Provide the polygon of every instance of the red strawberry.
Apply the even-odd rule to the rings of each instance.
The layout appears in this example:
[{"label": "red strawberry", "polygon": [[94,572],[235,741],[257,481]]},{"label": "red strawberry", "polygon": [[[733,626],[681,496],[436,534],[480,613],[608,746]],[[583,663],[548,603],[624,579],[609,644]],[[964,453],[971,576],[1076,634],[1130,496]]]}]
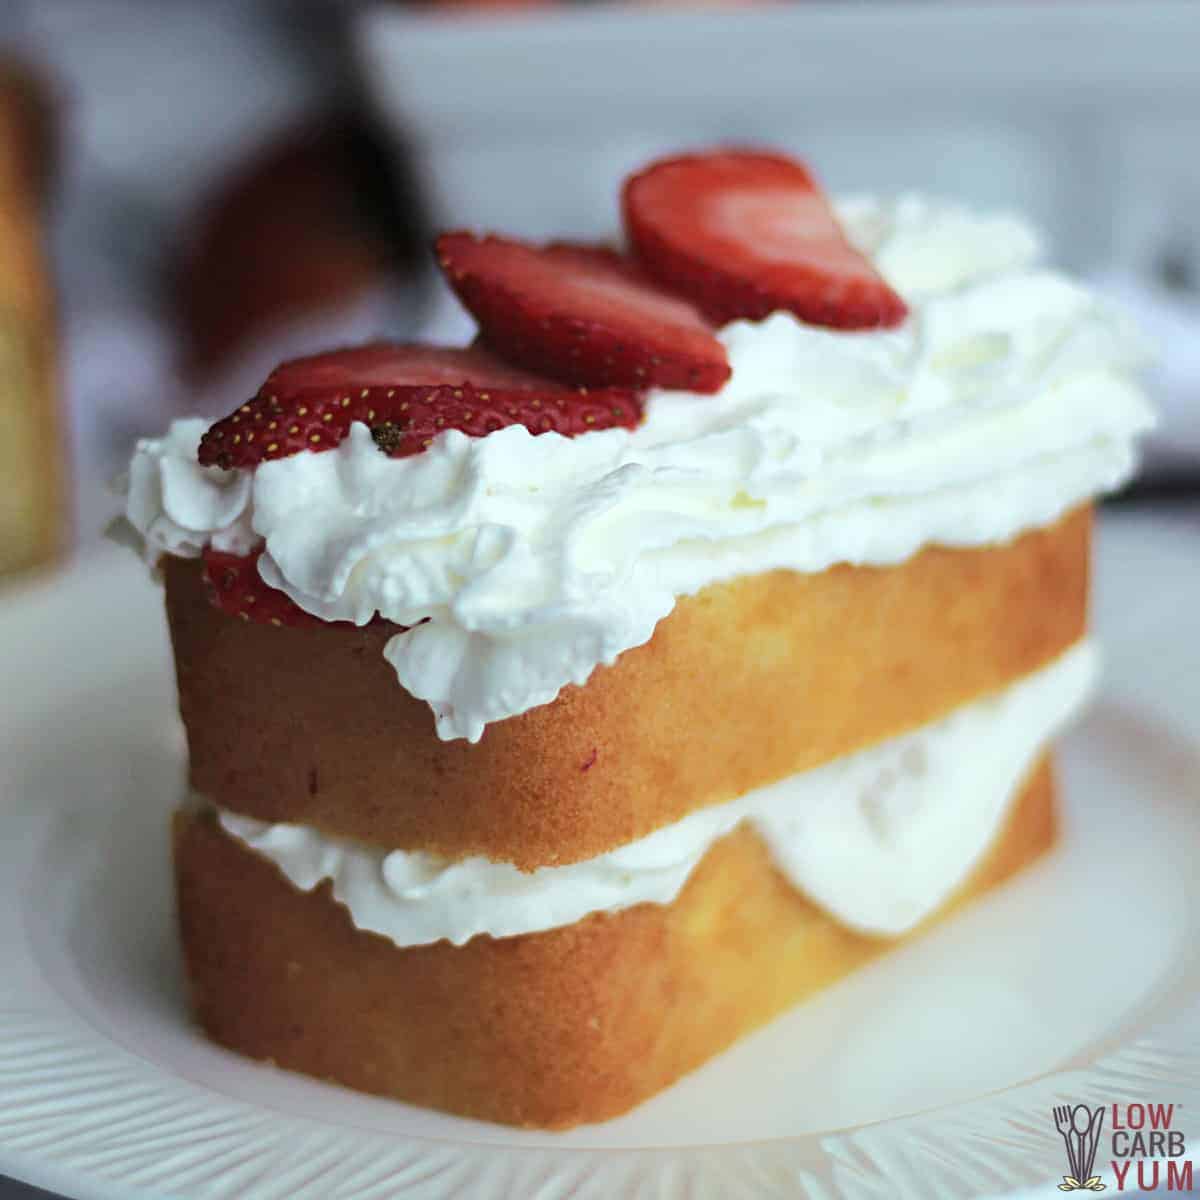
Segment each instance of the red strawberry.
[{"label": "red strawberry", "polygon": [[381,343],[294,360],[273,370],[256,397],[211,427],[200,441],[199,462],[226,468],[246,467],[306,450],[319,451],[336,447],[355,420],[368,424],[380,448],[395,458],[420,453],[441,432],[452,428],[479,437],[511,424],[522,424],[535,434],[555,430],[567,436],[619,426],[636,427],[642,417],[642,401],[632,390],[571,388],[513,368],[482,348],[452,349],[429,346]]},{"label": "red strawberry", "polygon": [[[203,581],[213,605],[228,615],[254,622],[283,626],[306,628],[331,625],[347,628],[356,628],[351,621],[325,621],[299,607],[283,592],[268,585],[259,574],[258,563],[262,549],[244,557],[216,550],[209,546],[204,548],[202,555],[204,570]],[[410,627],[393,623],[376,616],[370,624],[386,624],[399,633]]]},{"label": "red strawberry", "polygon": [[737,318],[761,319],[775,310],[788,310],[806,322],[843,329],[890,327],[902,322],[907,312],[904,302],[845,237],[830,206],[805,166],[784,156],[746,151],[721,151],[660,160],[628,179],[622,192],[625,226],[638,257],[655,278],[689,298],[718,324]]},{"label": "red strawberry", "polygon": [[436,242],[437,258],[450,284],[478,322],[485,344],[515,363],[574,383],[598,386],[655,386],[704,392],[715,392],[731,375],[725,352],[708,324],[691,305],[662,290],[635,265],[613,251],[597,247],[561,244],[541,246],[498,237],[456,232],[443,234]]},{"label": "red strawberry", "polygon": [[326,623],[300,608],[283,592],[268,586],[259,575],[258,564],[261,550],[244,557],[206,547],[203,552],[204,578],[212,603],[224,613],[247,620],[279,626],[315,627]]}]

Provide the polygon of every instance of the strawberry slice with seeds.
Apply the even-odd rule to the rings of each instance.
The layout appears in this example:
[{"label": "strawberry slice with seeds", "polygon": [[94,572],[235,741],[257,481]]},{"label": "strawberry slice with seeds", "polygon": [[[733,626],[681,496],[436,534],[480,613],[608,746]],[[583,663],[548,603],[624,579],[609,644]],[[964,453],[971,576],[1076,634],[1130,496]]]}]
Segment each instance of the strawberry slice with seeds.
[{"label": "strawberry slice with seeds", "polygon": [[228,615],[244,620],[280,626],[313,628],[327,623],[297,606],[285,593],[266,585],[257,570],[261,550],[249,556],[240,556],[206,547],[203,552],[204,582],[213,605]]},{"label": "strawberry slice with seeds", "polygon": [[729,378],[730,369],[724,349],[706,320],[691,305],[657,286],[638,266],[613,251],[598,247],[559,243],[543,246],[500,237],[453,232],[437,238],[435,254],[450,284],[479,324],[484,342],[511,362],[579,385],[657,387],[714,392]]},{"label": "strawberry slice with seeds", "polygon": [[555,431],[568,436],[620,426],[635,428],[644,412],[641,398],[630,389],[578,389],[513,368],[482,347],[456,349],[419,345],[378,343],[289,361],[274,370],[255,397],[205,432],[199,447],[199,463],[227,468],[249,468],[305,450],[320,451],[337,447],[355,420],[367,424],[382,451],[396,457],[420,453],[448,428],[481,437],[511,424],[522,424],[534,434]]},{"label": "strawberry slice with seeds", "polygon": [[812,175],[802,164],[785,156],[747,151],[721,151],[660,160],[631,177],[623,187],[623,209],[626,229],[637,256],[654,278],[691,300],[713,321],[722,323],[738,318],[761,319],[775,310],[788,310],[807,323],[843,329],[864,329],[896,326],[906,317],[907,307],[863,255],[849,243]]},{"label": "strawberry slice with seeds", "polygon": [[[246,621],[268,624],[278,627],[309,628],[331,625],[348,629],[356,628],[353,622],[340,620],[325,621],[301,608],[284,592],[269,586],[262,578],[258,570],[261,549],[247,556],[241,556],[207,547],[202,552],[203,572],[202,581],[213,605],[226,614]],[[370,624],[386,624],[398,633],[410,627],[390,622],[376,615]]]}]

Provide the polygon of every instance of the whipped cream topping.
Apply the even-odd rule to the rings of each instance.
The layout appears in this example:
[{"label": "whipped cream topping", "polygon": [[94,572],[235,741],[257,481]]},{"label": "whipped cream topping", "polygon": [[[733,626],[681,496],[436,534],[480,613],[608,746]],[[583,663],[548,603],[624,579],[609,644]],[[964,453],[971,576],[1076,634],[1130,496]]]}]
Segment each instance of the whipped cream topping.
[{"label": "whipped cream topping", "polygon": [[298,889],[311,890],[327,879],[357,927],[383,935],[402,947],[447,939],[458,946],[480,934],[505,937],[571,924],[594,912],[613,912],[639,903],[671,903],[714,842],[745,821],[763,838],[779,870],[805,895],[842,924],[871,934],[902,935],[934,912],[960,887],[996,837],[1013,798],[1044,746],[1082,706],[1095,682],[1096,651],[1084,641],[1046,667],[993,696],[960,708],[936,723],[747,794],[736,800],[694,812],[676,823],[592,860],[527,872],[480,857],[451,861],[421,852],[387,851],[326,836],[302,825],[270,824],[222,810],[218,821],[229,834],[276,865]]},{"label": "whipped cream topping", "polygon": [[145,555],[152,564],[164,553],[180,557],[197,557],[207,544],[226,552],[245,555],[262,542],[251,526],[253,476],[250,472],[209,470],[200,466],[197,460],[200,439],[211,422],[201,418],[187,418],[174,421],[164,438],[139,440],[125,482],[127,519],[141,536]]},{"label": "whipped cream topping", "polygon": [[845,332],[806,326],[786,313],[721,329],[734,374],[718,395],[652,392],[643,426],[568,438],[511,427],[477,440],[450,430],[418,458],[392,459],[380,454],[365,426],[356,425],[337,449],[262,464],[253,475],[198,467],[195,456],[201,422],[177,422],[165,439],[141,442],[131,473],[127,516],[145,539],[148,555],[197,553],[206,540],[222,548],[264,543],[259,569],[265,580],[320,617],[365,623],[377,614],[411,628],[388,641],[385,652],[404,688],[431,705],[440,737],[478,740],[488,724],[534,708],[646,640],[679,598],[718,581],[778,567],[816,573],[837,562],[885,565],[900,562],[929,542],[965,546],[995,543],[1051,521],[1087,498],[1120,485],[1135,468],[1133,439],[1153,421],[1135,377],[1145,350],[1129,324],[1090,293],[1040,264],[1037,240],[1019,221],[910,197],[893,202],[853,198],[838,209],[849,234],[910,304],[910,319],[895,331]]}]

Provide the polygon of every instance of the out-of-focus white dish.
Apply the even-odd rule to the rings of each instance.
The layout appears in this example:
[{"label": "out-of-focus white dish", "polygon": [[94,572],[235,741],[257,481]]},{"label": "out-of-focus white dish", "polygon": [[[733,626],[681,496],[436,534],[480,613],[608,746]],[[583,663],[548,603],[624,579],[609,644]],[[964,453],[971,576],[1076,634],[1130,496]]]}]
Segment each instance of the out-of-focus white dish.
[{"label": "out-of-focus white dish", "polygon": [[[1054,0],[975,0],[968,4],[931,4],[926,0],[807,0],[803,3],[723,6],[588,4],[502,14],[412,9],[380,1],[360,11],[354,43],[364,82],[386,127],[416,164],[436,224],[481,227],[529,237],[609,237],[617,224],[616,194],[622,176],[660,154],[717,143],[769,145],[802,155],[832,192],[923,193],[958,199],[982,210],[1017,211],[1046,233],[1054,262],[1093,276],[1135,309],[1143,327],[1162,341],[1162,368],[1155,387],[1164,423],[1148,443],[1148,473],[1196,471],[1200,451],[1196,289],[1171,293],[1162,286],[1163,267],[1200,247],[1200,158],[1187,151],[1200,138],[1200,78],[1194,49],[1200,42],[1200,6],[1189,0]],[[427,329],[439,340],[470,338],[473,326],[441,287]]]},{"label": "out-of-focus white dish", "polygon": [[[652,156],[688,145],[740,142],[776,145],[805,155],[833,190],[920,191],[1021,212],[1050,233],[1052,243],[1075,268],[1113,250],[1124,267],[1162,248],[1150,243],[1168,217],[1186,221],[1200,170],[1179,151],[1195,128],[1181,121],[1200,97],[1194,49],[1200,30],[1200,11],[1188,0],[1140,0],[1136,5],[1073,0],[1044,5],[1015,0],[933,6],[925,0],[860,0],[853,4],[816,1],[803,4],[711,7],[599,4],[504,14],[415,11],[384,2],[366,6],[355,26],[355,46],[366,84],[390,130],[418,157],[436,219],[543,237],[604,234],[615,225],[617,184],[624,174]],[[1152,200],[1158,201],[1158,229],[1144,227]]]},{"label": "out-of-focus white dish", "polygon": [[18,585],[0,596],[0,1170],[84,1200],[380,1200],[403,1197],[615,1196],[972,1197],[1059,1180],[1067,1167],[1049,1112],[1055,1103],[1160,1099],[1200,1113],[1200,880],[1194,868],[1200,828],[1200,521],[1120,515],[1101,524],[1097,615],[1108,666],[1100,700],[1063,754],[1068,801],[1063,846],[1047,860],[929,937],[898,951],[775,1022],[639,1109],[619,1120],[558,1135],[508,1130],[377,1100],[246,1062],[207,1044],[190,1025],[171,920],[168,815],[183,785],[183,756],[159,599],[134,557],[104,551],[57,579]]}]

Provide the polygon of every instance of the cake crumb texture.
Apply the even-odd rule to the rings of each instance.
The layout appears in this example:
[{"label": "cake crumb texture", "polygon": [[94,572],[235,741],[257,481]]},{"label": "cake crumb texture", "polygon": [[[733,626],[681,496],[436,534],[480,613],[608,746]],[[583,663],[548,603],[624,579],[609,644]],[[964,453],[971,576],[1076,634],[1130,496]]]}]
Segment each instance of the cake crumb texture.
[{"label": "cake crumb texture", "polygon": [[231,619],[208,603],[196,560],[166,559],[166,596],[194,789],[220,807],[263,820],[300,824],[386,848],[428,851],[452,858],[480,855],[528,869],[595,857],[680,819],[700,807],[724,801],[933,721],[1044,666],[1084,635],[1086,625],[1090,508],[1084,505],[1052,525],[993,548],[931,548],[888,568],[841,565],[813,575],[783,570],[737,578],[680,599],[646,645],[632,649],[550,703],[489,726],[478,744],[439,741],[429,705],[405,692],[381,653],[395,626],[279,628]]},{"label": "cake crumb texture", "polygon": [[[714,844],[672,905],[645,904],[547,931],[502,939],[481,935],[460,948],[445,942],[401,949],[378,935],[357,930],[326,884],[314,892],[299,892],[269,863],[224,833],[210,814],[192,812],[175,818],[175,856],[181,931],[196,1016],[209,1037],[241,1053],[357,1089],[480,1119],[530,1127],[563,1128],[616,1116],[662,1089],[778,1013],[849,973],[895,943],[846,930],[795,891],[774,868],[764,844],[749,828],[740,828]],[[987,856],[930,925],[1007,879],[1054,844],[1056,833],[1053,772],[1047,756],[1036,765]]]}]

